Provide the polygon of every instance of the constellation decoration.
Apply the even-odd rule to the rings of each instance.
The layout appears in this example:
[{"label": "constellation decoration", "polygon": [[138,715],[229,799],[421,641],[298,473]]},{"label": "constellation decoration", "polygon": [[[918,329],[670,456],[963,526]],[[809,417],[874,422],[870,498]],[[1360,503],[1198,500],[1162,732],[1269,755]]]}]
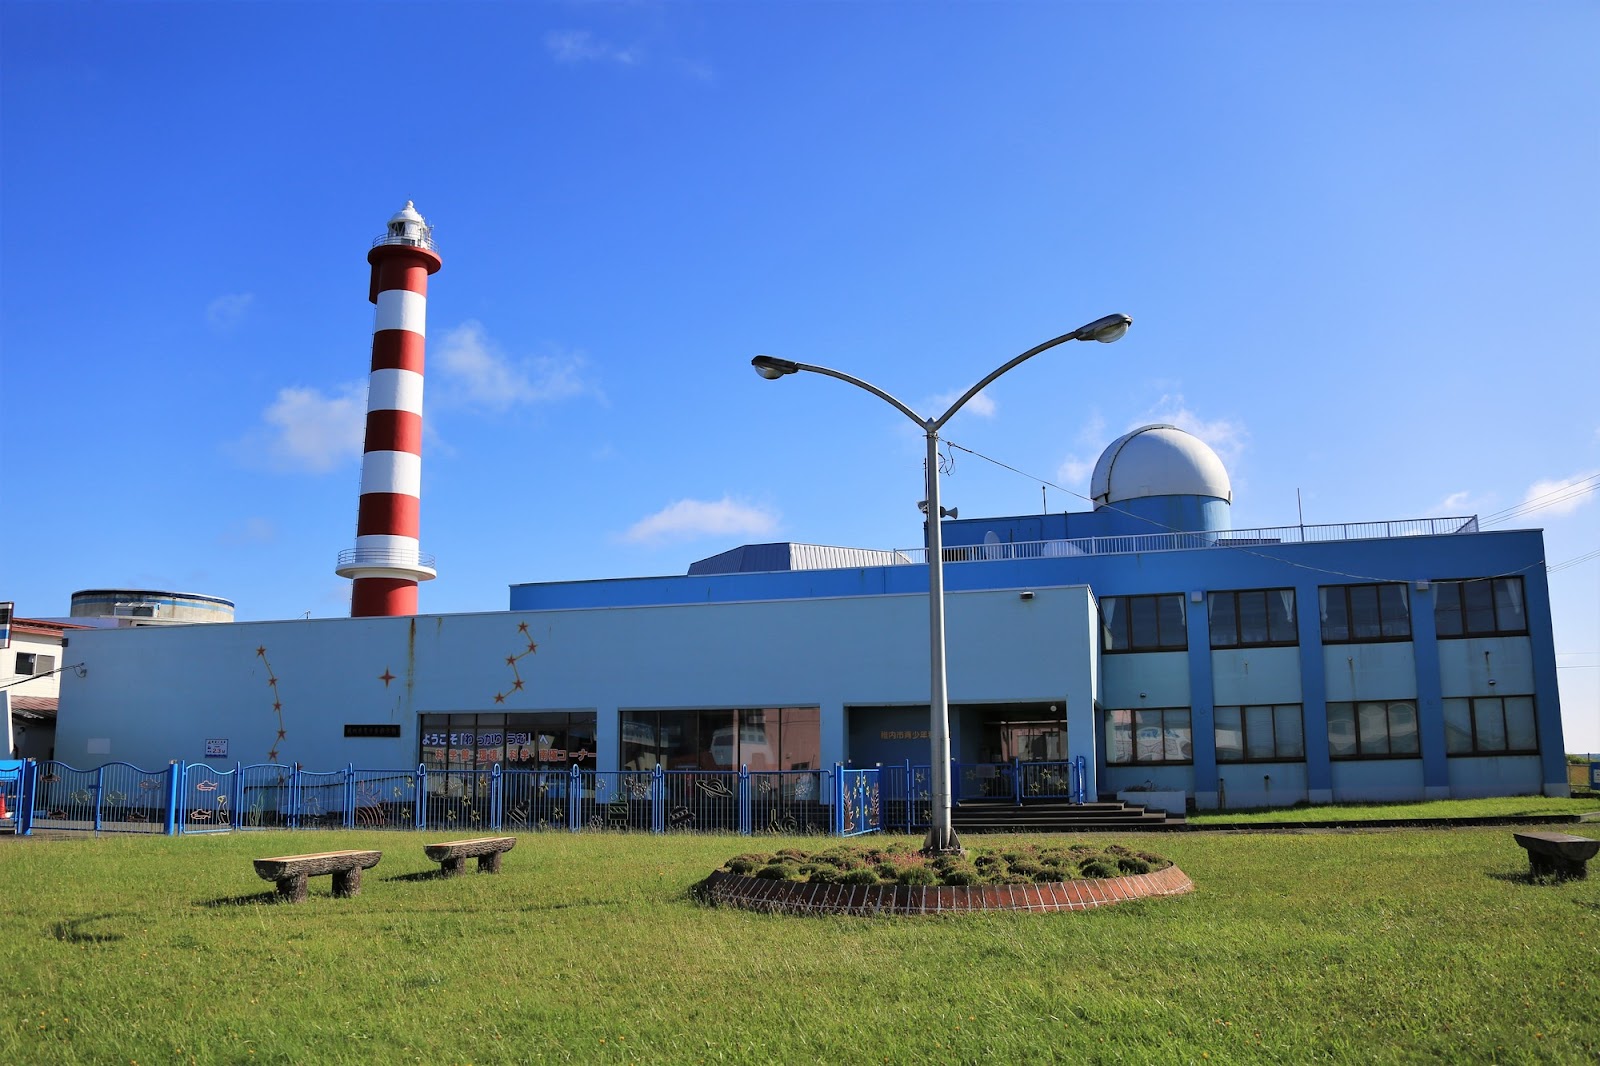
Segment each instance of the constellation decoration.
[{"label": "constellation decoration", "polygon": [[262,661],[267,671],[267,682],[273,691],[272,708],[277,718],[278,727],[274,741],[268,753],[268,762],[276,762],[279,754],[278,743],[287,737],[283,719],[281,697],[278,688],[278,679],[273,671],[264,646],[258,646],[255,653]]},{"label": "constellation decoration", "polygon": [[525,681],[521,678],[517,663],[523,658],[536,652],[537,646],[529,634],[529,628],[527,622],[520,622],[517,628],[519,634],[526,644],[525,650],[519,653],[506,656],[505,662],[512,669],[512,683],[507,691],[497,692],[494,696],[494,703],[503,704],[508,696],[525,688]]}]

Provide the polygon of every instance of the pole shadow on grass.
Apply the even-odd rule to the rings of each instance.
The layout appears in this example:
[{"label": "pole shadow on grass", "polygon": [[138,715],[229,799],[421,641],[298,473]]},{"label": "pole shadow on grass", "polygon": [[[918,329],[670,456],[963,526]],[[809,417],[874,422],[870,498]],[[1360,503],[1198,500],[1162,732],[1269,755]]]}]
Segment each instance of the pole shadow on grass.
[{"label": "pole shadow on grass", "polygon": [[388,882],[418,883],[445,879],[444,871],[437,869],[425,870],[389,876],[379,879]]}]

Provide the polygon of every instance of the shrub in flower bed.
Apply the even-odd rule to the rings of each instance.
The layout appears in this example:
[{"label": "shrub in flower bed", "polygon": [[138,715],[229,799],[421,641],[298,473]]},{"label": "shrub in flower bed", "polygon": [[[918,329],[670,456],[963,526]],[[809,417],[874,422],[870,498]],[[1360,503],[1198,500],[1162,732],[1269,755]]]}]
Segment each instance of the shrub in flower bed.
[{"label": "shrub in flower bed", "polygon": [[788,847],[773,854],[743,854],[725,862],[723,869],[732,873],[764,879],[854,885],[897,884],[911,886],[1015,885],[1028,883],[1112,878],[1153,872],[1171,867],[1171,861],[1156,854],[1115,844],[1102,846],[1079,843],[1070,845],[1012,846],[1003,849],[972,847],[966,856],[942,856],[929,859],[913,851],[892,851],[877,845],[836,846],[814,853]]}]

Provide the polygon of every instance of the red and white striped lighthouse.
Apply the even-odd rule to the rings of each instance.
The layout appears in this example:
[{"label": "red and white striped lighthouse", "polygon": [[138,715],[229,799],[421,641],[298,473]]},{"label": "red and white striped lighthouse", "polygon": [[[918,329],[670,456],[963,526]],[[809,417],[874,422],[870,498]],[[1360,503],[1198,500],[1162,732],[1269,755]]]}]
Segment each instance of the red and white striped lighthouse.
[{"label": "red and white striped lighthouse", "polygon": [[420,553],[419,527],[426,291],[428,278],[443,265],[431,240],[431,229],[410,201],[388,221],[387,232],[375,242],[367,257],[372,267],[369,300],[376,305],[356,546],[339,554],[336,574],[353,579],[351,617],[405,616],[417,613],[417,583],[436,577],[432,556]]}]

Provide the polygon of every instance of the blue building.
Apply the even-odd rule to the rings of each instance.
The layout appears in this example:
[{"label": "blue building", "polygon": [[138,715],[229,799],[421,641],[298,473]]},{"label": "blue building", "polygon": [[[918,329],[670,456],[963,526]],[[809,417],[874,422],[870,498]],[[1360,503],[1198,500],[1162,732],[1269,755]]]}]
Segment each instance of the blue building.
[{"label": "blue building", "polygon": [[[1109,796],[1132,787],[1181,792],[1200,809],[1515,794],[1568,794],[1542,536],[1538,530],[1483,532],[1471,517],[1234,530],[1227,470],[1207,445],[1173,426],[1146,426],[1111,443],[1092,475],[1092,511],[947,521],[944,526],[952,751],[961,764],[1086,760],[1089,792]],[[926,762],[928,749],[927,563],[922,553],[786,544],[745,545],[701,561],[679,576],[512,585],[508,612],[187,626],[73,634],[71,655],[85,662],[84,677],[64,677],[56,752],[66,762],[279,761],[306,765],[623,769],[788,770]]]}]

